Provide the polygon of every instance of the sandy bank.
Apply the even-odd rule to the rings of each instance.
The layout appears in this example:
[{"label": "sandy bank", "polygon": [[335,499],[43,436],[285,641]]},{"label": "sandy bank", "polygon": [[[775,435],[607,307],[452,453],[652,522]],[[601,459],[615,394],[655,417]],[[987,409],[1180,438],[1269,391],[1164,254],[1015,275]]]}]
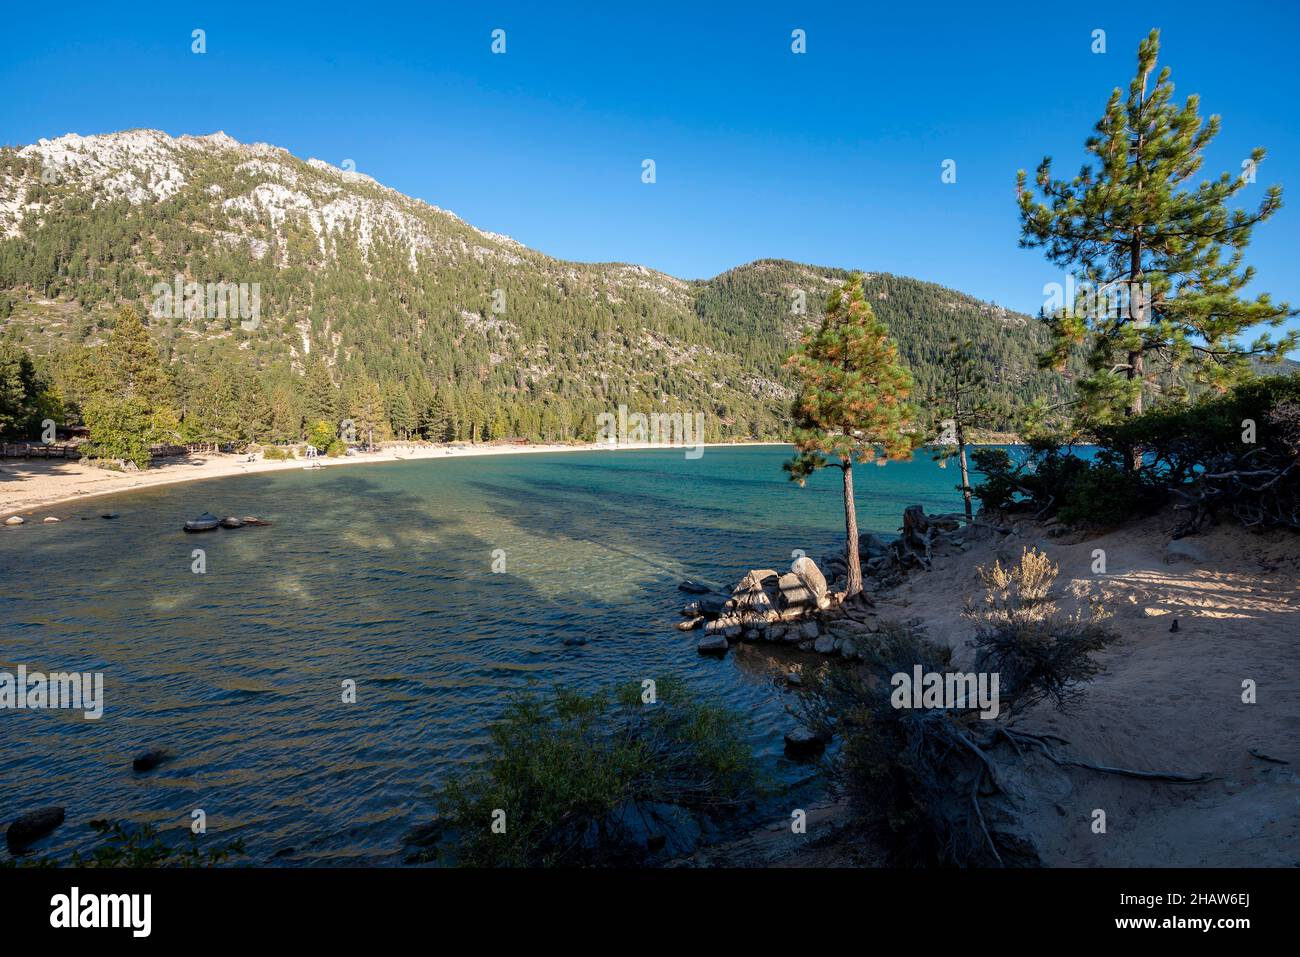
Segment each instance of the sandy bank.
[{"label": "sandy bank", "polygon": [[[1168,513],[1095,538],[1076,534],[1050,539],[1045,528],[1025,521],[1014,536],[976,542],[968,552],[945,548],[929,572],[918,572],[879,602],[881,618],[922,618],[930,635],[959,649],[955,661],[968,666],[971,625],[960,617],[962,596],[982,596],[976,565],[1017,561],[1024,546],[1038,546],[1061,566],[1057,587],[1062,611],[1094,599],[1110,611],[1122,640],[1099,657],[1107,668],[1068,715],[1040,705],[1019,722],[1025,731],[1053,733],[1069,740],[1069,754],[1095,764],[1145,770],[1211,772],[1215,779],[1201,786],[1156,783],[1046,764],[1022,767],[1025,822],[1047,864],[1063,866],[1294,866],[1299,862],[1300,672],[1295,666],[1300,639],[1300,536],[1281,531],[1254,534],[1226,524],[1168,547],[1173,519]],[[1095,834],[1090,827],[1095,809],[1106,811],[1107,833]],[[1243,680],[1257,684],[1257,704],[1242,703]],[[1091,571],[1099,548],[1105,552],[1105,574]]]},{"label": "sandy bank", "polygon": [[[306,462],[300,459],[247,461],[244,455],[202,454],[142,471],[121,472],[98,468],[77,461],[0,459],[0,518],[17,514],[29,520],[44,518],[48,513],[58,517],[58,510],[46,511],[53,506],[137,489],[189,481],[303,468]],[[632,451],[666,447],[643,444],[626,444],[614,449],[604,445],[408,445],[392,444],[377,452],[344,457],[315,459],[326,468],[362,464],[478,456],[594,451]],[[742,445],[777,445],[782,443],[721,443],[705,446]]]}]

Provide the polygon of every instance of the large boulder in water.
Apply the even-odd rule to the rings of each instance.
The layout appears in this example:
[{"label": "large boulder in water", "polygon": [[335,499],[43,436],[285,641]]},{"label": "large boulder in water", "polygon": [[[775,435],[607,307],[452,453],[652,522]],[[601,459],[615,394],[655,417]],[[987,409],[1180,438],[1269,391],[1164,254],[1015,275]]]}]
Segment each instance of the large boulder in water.
[{"label": "large boulder in water", "polygon": [[791,571],[795,574],[806,589],[813,595],[817,607],[824,608],[829,602],[829,594],[827,582],[823,574],[811,558],[804,556],[796,560],[791,567]]},{"label": "large boulder in water", "polygon": [[33,843],[50,833],[65,821],[65,810],[61,807],[48,807],[21,815],[10,824],[6,832],[6,840],[9,850],[16,853],[24,850]]},{"label": "large boulder in water", "polygon": [[731,613],[739,615],[748,622],[759,620],[766,621],[776,617],[780,591],[779,584],[780,577],[776,571],[769,569],[751,570],[736,586],[732,593],[731,604]]},{"label": "large boulder in water", "polygon": [[779,592],[778,605],[784,609],[813,609],[816,605],[816,599],[812,592],[808,590],[799,577],[792,572],[781,576],[779,580]]}]

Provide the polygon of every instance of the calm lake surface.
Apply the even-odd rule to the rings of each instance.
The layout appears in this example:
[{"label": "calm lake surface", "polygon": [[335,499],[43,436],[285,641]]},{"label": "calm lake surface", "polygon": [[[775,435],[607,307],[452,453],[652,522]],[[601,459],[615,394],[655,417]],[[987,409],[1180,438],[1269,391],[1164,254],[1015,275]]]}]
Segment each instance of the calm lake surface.
[{"label": "calm lake surface", "polygon": [[[0,670],[103,671],[107,708],[98,722],[69,711],[0,711],[0,823],[40,806],[64,805],[68,821],[36,849],[62,856],[93,844],[86,822],[103,817],[155,824],[168,840],[183,841],[193,808],[205,809],[210,843],[244,837],[250,863],[379,864],[400,862],[402,835],[433,816],[430,789],[447,771],[481,756],[487,729],[512,691],[561,683],[583,688],[674,674],[750,716],[754,743],[768,772],[789,781],[808,775],[781,755],[787,700],[771,679],[787,656],[765,645],[740,647],[721,661],[696,654],[697,635],[672,629],[686,596],[675,587],[686,576],[726,585],[752,567],[786,567],[796,547],[818,559],[843,539],[840,473],[830,469],[799,490],[780,469],[787,447],[710,448],[696,461],[677,450],[532,454],[302,470],[184,484],[52,507],[61,524],[0,528]],[[911,462],[858,468],[857,495],[861,529],[894,535],[908,503],[933,511],[959,509],[958,472],[920,455]],[[185,535],[180,524],[203,512],[269,517],[275,526]],[[131,757],[151,745],[171,748],[178,756],[146,775],[132,772]],[[358,704],[341,704],[341,681],[357,681]],[[193,548],[206,550],[207,574],[191,572]],[[504,550],[505,573],[492,572],[497,549]],[[562,644],[574,634],[589,639],[581,648]]]}]

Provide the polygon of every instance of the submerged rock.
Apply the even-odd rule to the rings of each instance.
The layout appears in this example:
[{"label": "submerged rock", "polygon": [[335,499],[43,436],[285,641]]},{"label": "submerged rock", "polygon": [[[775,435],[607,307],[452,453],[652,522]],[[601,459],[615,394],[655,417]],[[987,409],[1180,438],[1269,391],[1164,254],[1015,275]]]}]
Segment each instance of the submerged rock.
[{"label": "submerged rock", "polygon": [[679,583],[678,590],[691,594],[696,594],[701,595],[710,593],[713,590],[708,586],[690,579]]},{"label": "submerged rock", "polygon": [[719,634],[706,637],[701,639],[697,646],[699,653],[704,654],[708,654],[725,655],[729,647],[728,640],[724,635]]},{"label": "submerged rock", "polygon": [[6,841],[10,852],[20,852],[51,832],[65,821],[65,809],[61,807],[47,807],[21,815],[10,824],[6,832]]},{"label": "submerged rock", "polygon": [[145,772],[151,770],[160,764],[174,756],[171,750],[164,748],[153,748],[140,753],[132,761],[133,770],[137,772]]},{"label": "submerged rock", "polygon": [[231,529],[240,528],[245,524],[242,519],[234,516],[225,516],[220,521],[220,525],[224,528]]},{"label": "submerged rock", "polygon": [[185,523],[183,530],[188,533],[192,533],[205,532],[217,529],[221,523],[221,519],[210,513],[204,513],[195,519]]}]

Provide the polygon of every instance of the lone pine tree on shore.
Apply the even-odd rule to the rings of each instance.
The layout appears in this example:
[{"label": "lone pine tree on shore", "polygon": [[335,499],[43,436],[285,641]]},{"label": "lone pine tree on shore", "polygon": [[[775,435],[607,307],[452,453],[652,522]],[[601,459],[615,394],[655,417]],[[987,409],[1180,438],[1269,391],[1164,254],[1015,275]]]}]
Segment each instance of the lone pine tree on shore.
[{"label": "lone pine tree on shore", "polygon": [[970,430],[981,426],[997,413],[987,396],[988,384],[976,361],[975,346],[970,339],[952,339],[946,352],[938,364],[941,371],[940,383],[930,392],[927,402],[939,428],[937,439],[940,449],[935,458],[944,466],[951,457],[958,459],[961,482],[959,489],[963,493],[965,515],[968,521],[973,520],[972,488],[970,484],[967,447]]},{"label": "lone pine tree on shore", "polygon": [[1265,151],[1257,147],[1243,163],[1240,176],[1227,173],[1193,186],[1189,181],[1201,170],[1203,152],[1220,130],[1219,115],[1202,120],[1196,94],[1176,105],[1168,66],[1155,75],[1160,31],[1154,29],[1139,45],[1137,72],[1125,97],[1117,87],[1086,146],[1091,159],[1073,179],[1053,179],[1050,156],[1043,159],[1034,178],[1041,199],[1019,171],[1017,189],[1024,248],[1043,248],[1052,264],[1077,269],[1084,293],[1045,317],[1054,340],[1042,363],[1062,371],[1073,347],[1085,346],[1089,372],[1079,383],[1080,417],[1089,424],[1103,424],[1144,411],[1144,391],[1154,396],[1159,375],[1177,398],[1185,380],[1225,390],[1249,372],[1251,359],[1278,360],[1297,345],[1296,332],[1272,340],[1266,331],[1247,344],[1240,337],[1254,327],[1277,327],[1297,312],[1262,293],[1252,300],[1241,295],[1255,274],[1242,260],[1254,227],[1272,216],[1282,205],[1280,186],[1268,187],[1254,212],[1227,208],[1237,194],[1250,191]]},{"label": "lone pine tree on shore", "polygon": [[804,335],[799,348],[785,361],[801,382],[793,405],[795,457],[782,466],[801,487],[816,470],[834,465],[842,470],[846,531],[847,599],[862,592],[862,583],[853,483],[853,464],[910,456],[914,441],[905,431],[912,415],[907,403],[913,384],[911,373],[899,361],[898,348],[885,324],[876,318],[863,293],[861,275],[855,274],[845,285],[831,294],[821,326]]}]

